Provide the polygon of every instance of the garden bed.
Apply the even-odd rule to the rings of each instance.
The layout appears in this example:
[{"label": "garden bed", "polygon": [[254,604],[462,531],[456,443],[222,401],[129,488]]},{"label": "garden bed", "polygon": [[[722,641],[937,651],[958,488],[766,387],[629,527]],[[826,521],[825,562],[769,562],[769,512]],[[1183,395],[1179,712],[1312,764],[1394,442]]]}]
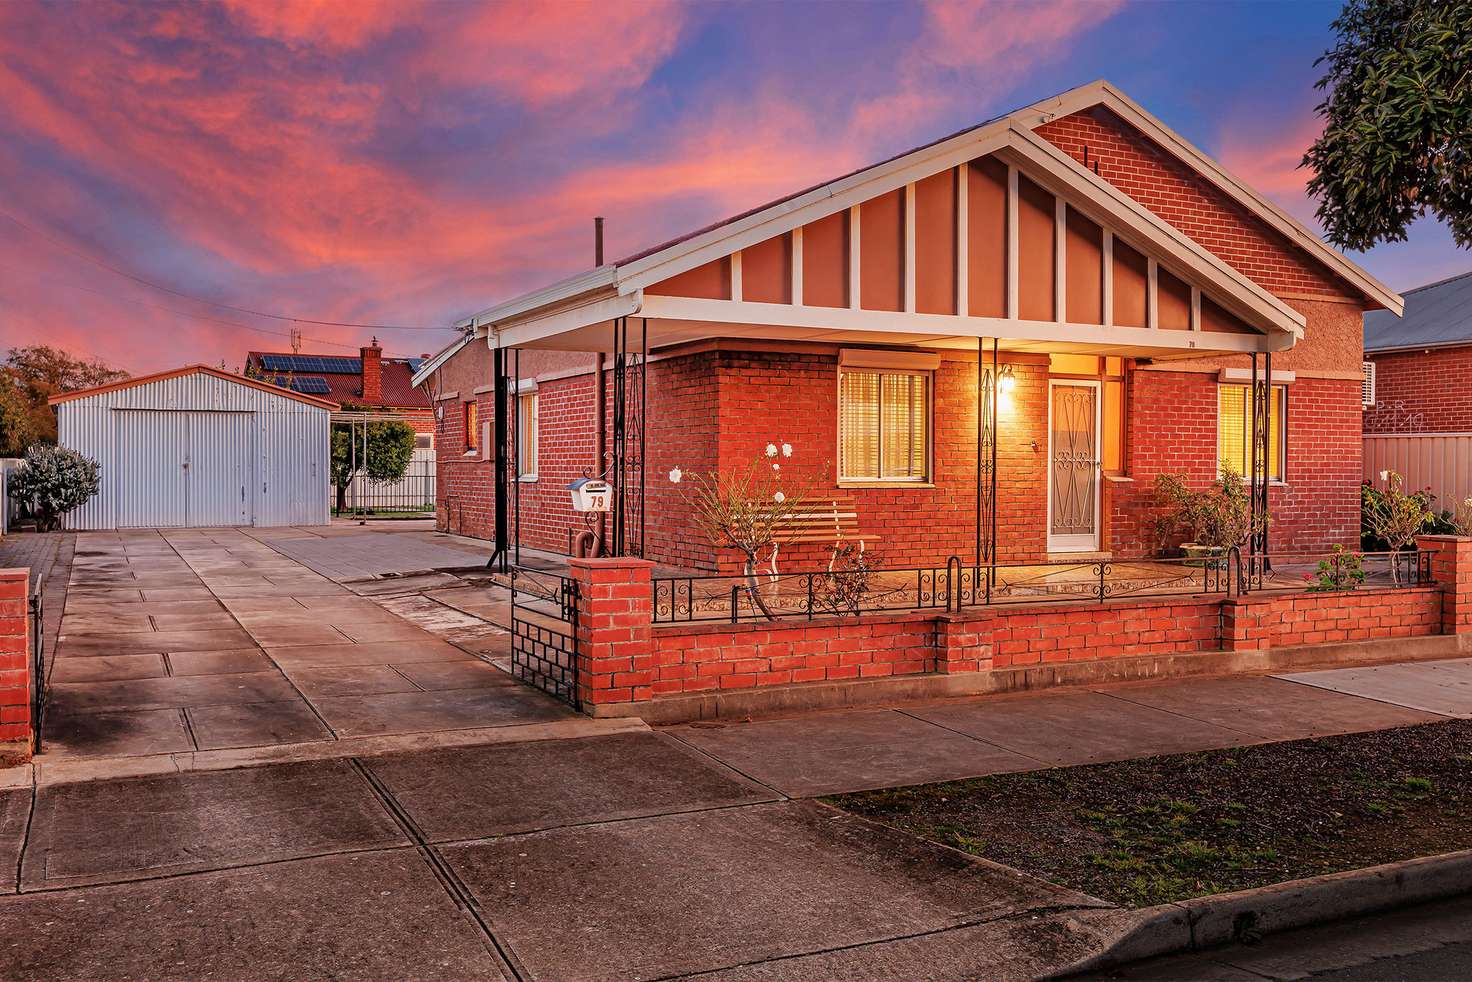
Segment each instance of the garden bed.
[{"label": "garden bed", "polygon": [[826,800],[840,808],[1116,903],[1139,907],[1472,847],[1472,721],[1463,720],[1377,732],[1042,771],[831,797]]}]

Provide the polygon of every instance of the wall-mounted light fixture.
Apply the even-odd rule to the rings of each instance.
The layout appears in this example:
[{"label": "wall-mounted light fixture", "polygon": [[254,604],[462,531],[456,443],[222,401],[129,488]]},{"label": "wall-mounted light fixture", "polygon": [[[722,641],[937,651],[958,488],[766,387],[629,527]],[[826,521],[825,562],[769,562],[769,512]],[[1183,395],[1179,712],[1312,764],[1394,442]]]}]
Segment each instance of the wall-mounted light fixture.
[{"label": "wall-mounted light fixture", "polygon": [[1016,385],[1016,380],[1011,364],[1002,366],[998,380],[998,394],[1001,399],[1009,399]]}]

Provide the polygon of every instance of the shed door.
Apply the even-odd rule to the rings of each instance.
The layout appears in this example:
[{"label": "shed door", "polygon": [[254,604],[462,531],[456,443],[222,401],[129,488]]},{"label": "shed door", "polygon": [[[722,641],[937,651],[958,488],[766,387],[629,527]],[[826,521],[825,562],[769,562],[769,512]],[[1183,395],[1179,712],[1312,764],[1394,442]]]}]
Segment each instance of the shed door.
[{"label": "shed door", "polygon": [[187,414],[189,435],[188,500],[188,525],[195,527],[247,526],[252,524],[252,482],[255,428],[252,414],[241,412],[193,412]]},{"label": "shed door", "polygon": [[184,413],[118,409],[115,413],[116,464],[104,478],[110,488],[115,510],[115,525],[120,528],[181,527],[187,525],[187,421]]}]

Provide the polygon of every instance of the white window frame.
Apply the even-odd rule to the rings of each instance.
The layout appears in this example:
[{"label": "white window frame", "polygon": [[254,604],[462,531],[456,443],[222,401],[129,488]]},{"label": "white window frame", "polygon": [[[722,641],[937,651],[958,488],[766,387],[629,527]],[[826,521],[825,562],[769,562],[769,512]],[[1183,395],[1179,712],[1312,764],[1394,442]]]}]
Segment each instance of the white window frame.
[{"label": "white window frame", "polygon": [[[535,389],[529,391],[523,390],[517,394],[516,423],[518,430],[516,441],[518,454],[517,467],[517,480],[523,483],[534,483],[538,480],[540,423],[539,396]],[[522,467],[529,453],[531,469],[525,472]],[[530,440],[523,428],[530,425]],[[528,404],[531,410],[528,414]]]},{"label": "white window frame", "polygon": [[[1251,429],[1251,383],[1232,380],[1218,381],[1215,394],[1216,398],[1215,439],[1216,449],[1214,470],[1218,478],[1222,477],[1221,462],[1223,458],[1221,442],[1221,389],[1234,387],[1247,390],[1244,395],[1244,425],[1246,456],[1242,477],[1249,483],[1255,483],[1254,476],[1245,472],[1246,466],[1250,466]],[[1281,430],[1278,435],[1279,458],[1278,463],[1278,476],[1268,476],[1268,484],[1285,484],[1287,479],[1289,400],[1289,382],[1273,381],[1270,387],[1281,392],[1281,406],[1279,416]]]},{"label": "white window frame", "polygon": [[[926,487],[932,484],[934,469],[933,457],[934,437],[934,369],[915,367],[898,359],[891,363],[866,358],[852,363],[840,363],[836,378],[837,400],[836,429],[837,483],[841,486],[856,487],[873,486],[896,487]],[[844,473],[843,434],[844,403],[843,388],[843,376],[849,372],[910,375],[921,378],[924,384],[924,430],[923,473],[920,477],[849,476]],[[881,382],[878,411],[879,427],[878,434],[880,471],[883,463],[883,395]]]}]

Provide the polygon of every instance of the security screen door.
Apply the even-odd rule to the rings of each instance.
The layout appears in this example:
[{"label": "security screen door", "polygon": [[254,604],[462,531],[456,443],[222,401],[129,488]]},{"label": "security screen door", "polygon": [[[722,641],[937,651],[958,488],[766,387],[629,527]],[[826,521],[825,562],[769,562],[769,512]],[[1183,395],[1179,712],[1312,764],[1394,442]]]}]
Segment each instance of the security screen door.
[{"label": "security screen door", "polygon": [[1050,443],[1049,468],[1048,548],[1050,552],[1086,552],[1099,550],[1100,430],[1100,389],[1098,381],[1050,381],[1049,395]]}]

